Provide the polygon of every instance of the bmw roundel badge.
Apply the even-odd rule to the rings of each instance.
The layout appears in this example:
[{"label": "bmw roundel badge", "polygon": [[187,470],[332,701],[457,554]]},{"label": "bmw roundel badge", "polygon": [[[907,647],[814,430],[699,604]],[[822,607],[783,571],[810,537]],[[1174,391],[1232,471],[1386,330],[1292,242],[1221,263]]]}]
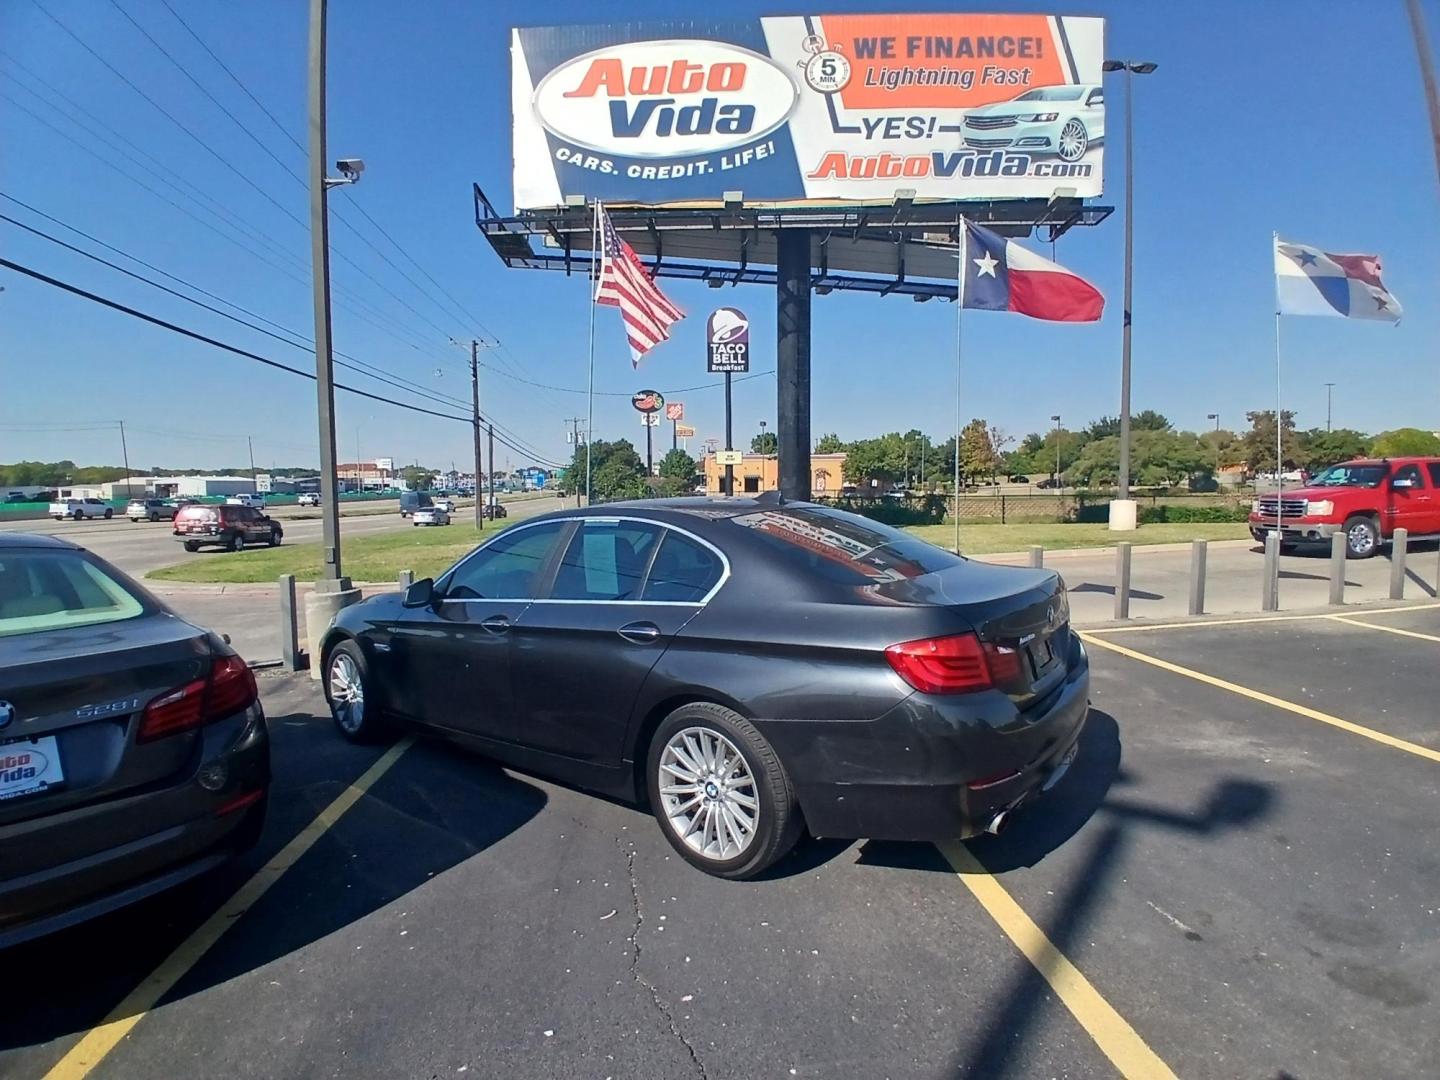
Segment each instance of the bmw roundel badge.
[{"label": "bmw roundel badge", "polygon": [[7,728],[13,721],[15,717],[15,710],[13,705],[7,701],[0,700],[0,730]]}]

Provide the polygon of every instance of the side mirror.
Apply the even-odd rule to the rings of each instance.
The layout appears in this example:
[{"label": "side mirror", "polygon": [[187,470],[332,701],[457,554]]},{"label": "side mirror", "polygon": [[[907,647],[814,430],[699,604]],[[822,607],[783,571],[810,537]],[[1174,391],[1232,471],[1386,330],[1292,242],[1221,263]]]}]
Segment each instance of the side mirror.
[{"label": "side mirror", "polygon": [[432,578],[424,578],[413,582],[405,591],[403,602],[405,607],[410,608],[429,606],[434,598],[434,583]]}]

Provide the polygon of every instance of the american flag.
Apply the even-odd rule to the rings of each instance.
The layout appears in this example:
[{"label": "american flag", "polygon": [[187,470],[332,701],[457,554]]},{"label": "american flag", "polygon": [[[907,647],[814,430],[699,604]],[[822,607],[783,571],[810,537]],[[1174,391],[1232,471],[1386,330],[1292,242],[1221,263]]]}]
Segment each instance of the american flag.
[{"label": "american flag", "polygon": [[661,292],[629,244],[619,237],[602,205],[596,202],[597,225],[600,235],[600,269],[594,298],[596,303],[619,307],[624,322],[632,355],[632,364],[637,367],[643,354],[669,338],[669,326],[684,317],[684,313]]}]

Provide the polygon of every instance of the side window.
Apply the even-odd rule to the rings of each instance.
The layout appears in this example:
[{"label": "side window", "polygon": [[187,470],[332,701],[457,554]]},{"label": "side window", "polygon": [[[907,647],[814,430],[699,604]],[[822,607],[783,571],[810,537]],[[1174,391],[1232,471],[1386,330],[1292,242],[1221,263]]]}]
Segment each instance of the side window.
[{"label": "side window", "polygon": [[444,599],[525,599],[535,596],[539,576],[558,537],[568,523],[557,521],[503,534],[457,567],[446,584]]},{"label": "side window", "polygon": [[1086,97],[1086,105],[1091,107],[1098,106],[1103,104],[1103,89],[1095,89]]},{"label": "side window", "polygon": [[1408,481],[1411,488],[1423,488],[1424,486],[1419,467],[1415,465],[1408,465],[1397,469],[1392,478],[1392,486],[1401,481]]},{"label": "side window", "polygon": [[1440,462],[1431,462],[1427,464],[1427,469],[1429,473],[1431,488],[1440,488]]},{"label": "side window", "polygon": [[645,571],[659,537],[660,527],[640,522],[605,522],[587,521],[574,536],[562,559],[551,595],[552,599],[604,601],[640,599],[640,590]]},{"label": "side window", "polygon": [[723,569],[721,561],[711,550],[672,530],[667,530],[652,565],[643,596],[648,601],[697,602],[703,599],[720,579]]}]

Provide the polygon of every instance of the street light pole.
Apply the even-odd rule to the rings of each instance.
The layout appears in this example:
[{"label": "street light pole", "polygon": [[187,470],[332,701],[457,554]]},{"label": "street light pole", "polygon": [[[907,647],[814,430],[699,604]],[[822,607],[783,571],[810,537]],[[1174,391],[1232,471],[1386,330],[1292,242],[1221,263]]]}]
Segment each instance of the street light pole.
[{"label": "street light pole", "polygon": [[1328,433],[1332,430],[1332,407],[1334,382],[1326,382],[1325,385],[1327,389],[1327,420],[1326,429]]},{"label": "street light pole", "polygon": [[336,471],[336,433],[335,428],[328,228],[328,188],[326,172],[326,0],[311,0],[309,47],[309,135],[312,257],[318,425],[319,431],[321,512],[322,516],[322,582],[330,583],[329,590],[343,588],[339,528],[338,477]]},{"label": "street light pole", "polygon": [[1216,478],[1218,484],[1218,475],[1220,468],[1220,447],[1218,438],[1218,434],[1220,430],[1220,418],[1218,413],[1207,414],[1207,419],[1215,421],[1215,430],[1217,437],[1215,446],[1216,468]]},{"label": "street light pole", "polygon": [[[1132,74],[1149,74],[1157,68],[1156,63],[1108,60],[1103,63],[1103,71],[1125,71],[1125,184],[1124,283],[1122,337],[1122,367],[1118,493],[1118,502],[1129,504],[1131,434],[1131,346],[1132,324],[1133,257],[1133,107]],[[1128,512],[1122,510],[1123,520],[1117,521],[1112,511],[1111,526],[1118,529],[1132,529],[1135,525],[1133,507],[1128,507]]]}]

